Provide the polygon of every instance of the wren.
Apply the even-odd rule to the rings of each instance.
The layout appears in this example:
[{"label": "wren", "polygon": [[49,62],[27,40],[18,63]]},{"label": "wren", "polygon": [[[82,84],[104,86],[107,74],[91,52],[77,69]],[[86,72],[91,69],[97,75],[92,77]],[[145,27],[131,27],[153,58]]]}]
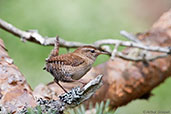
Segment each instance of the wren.
[{"label": "wren", "polygon": [[53,75],[54,79],[55,82],[66,92],[67,92],[59,83],[59,81],[64,82],[73,82],[78,80],[84,76],[92,67],[92,66],[96,59],[98,55],[103,54],[109,54],[106,52],[100,51],[100,50],[92,46],[84,46],[77,48],[74,52],[60,55],[58,54],[59,52],[59,39],[57,36],[54,48],[51,53],[49,57],[46,60],[46,64],[44,68],[44,70],[45,70]]}]

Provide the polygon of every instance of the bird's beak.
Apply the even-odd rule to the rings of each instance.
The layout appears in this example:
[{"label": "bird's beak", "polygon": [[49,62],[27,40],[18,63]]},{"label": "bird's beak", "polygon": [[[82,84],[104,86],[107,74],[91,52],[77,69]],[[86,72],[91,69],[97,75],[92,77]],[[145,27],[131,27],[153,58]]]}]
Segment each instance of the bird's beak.
[{"label": "bird's beak", "polygon": [[97,54],[102,54],[109,55],[110,53],[102,51],[98,51],[100,52]]}]

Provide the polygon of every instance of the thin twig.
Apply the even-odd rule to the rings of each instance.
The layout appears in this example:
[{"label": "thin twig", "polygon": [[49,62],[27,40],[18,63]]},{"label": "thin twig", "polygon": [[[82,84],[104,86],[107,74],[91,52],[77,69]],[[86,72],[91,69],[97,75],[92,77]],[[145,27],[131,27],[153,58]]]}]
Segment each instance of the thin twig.
[{"label": "thin twig", "polygon": [[133,47],[146,50],[150,51],[159,52],[165,53],[169,53],[169,51],[170,51],[168,47],[166,48],[154,46],[148,46],[141,44],[128,41],[115,40],[111,39],[107,39],[103,40],[100,40],[95,42],[94,45],[94,46],[99,47],[101,47],[103,45],[115,45],[119,43],[120,43],[120,46]]},{"label": "thin twig", "polygon": [[141,41],[133,35],[124,30],[120,31],[120,34],[129,40],[130,40],[137,43],[141,43]]},{"label": "thin twig", "polygon": [[136,61],[137,62],[146,60],[147,61],[152,61],[160,58],[164,58],[168,56],[168,54],[163,54],[155,56],[147,57],[144,58],[143,56],[133,57],[128,56],[120,52],[116,53],[118,54],[120,58],[122,58],[126,60]]},{"label": "thin twig", "polygon": [[117,45],[116,43],[114,50],[112,52],[111,56],[111,60],[115,60],[114,59],[118,51],[119,45],[120,47],[120,43],[119,41]]}]

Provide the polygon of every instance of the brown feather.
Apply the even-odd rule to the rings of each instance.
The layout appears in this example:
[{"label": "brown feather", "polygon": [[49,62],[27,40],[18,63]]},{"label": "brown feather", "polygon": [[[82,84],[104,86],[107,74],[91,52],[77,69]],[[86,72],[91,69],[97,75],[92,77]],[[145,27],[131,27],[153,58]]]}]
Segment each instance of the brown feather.
[{"label": "brown feather", "polygon": [[46,61],[48,62],[46,63],[55,63],[65,65],[69,65],[74,66],[72,67],[78,66],[85,62],[84,59],[76,55],[75,54],[73,59],[73,54],[72,53],[68,53],[68,54],[59,55],[59,56],[52,57]]}]

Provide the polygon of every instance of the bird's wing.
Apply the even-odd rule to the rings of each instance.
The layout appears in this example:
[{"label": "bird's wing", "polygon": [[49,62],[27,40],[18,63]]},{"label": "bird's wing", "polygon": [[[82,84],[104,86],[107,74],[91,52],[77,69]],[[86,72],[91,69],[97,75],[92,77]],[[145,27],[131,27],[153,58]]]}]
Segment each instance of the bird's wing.
[{"label": "bird's wing", "polygon": [[84,59],[76,55],[72,56],[74,55],[71,53],[67,54],[66,54],[58,56],[52,57],[45,62],[50,63],[55,63],[61,65],[69,65],[75,67],[80,65],[84,63],[86,61]]}]

